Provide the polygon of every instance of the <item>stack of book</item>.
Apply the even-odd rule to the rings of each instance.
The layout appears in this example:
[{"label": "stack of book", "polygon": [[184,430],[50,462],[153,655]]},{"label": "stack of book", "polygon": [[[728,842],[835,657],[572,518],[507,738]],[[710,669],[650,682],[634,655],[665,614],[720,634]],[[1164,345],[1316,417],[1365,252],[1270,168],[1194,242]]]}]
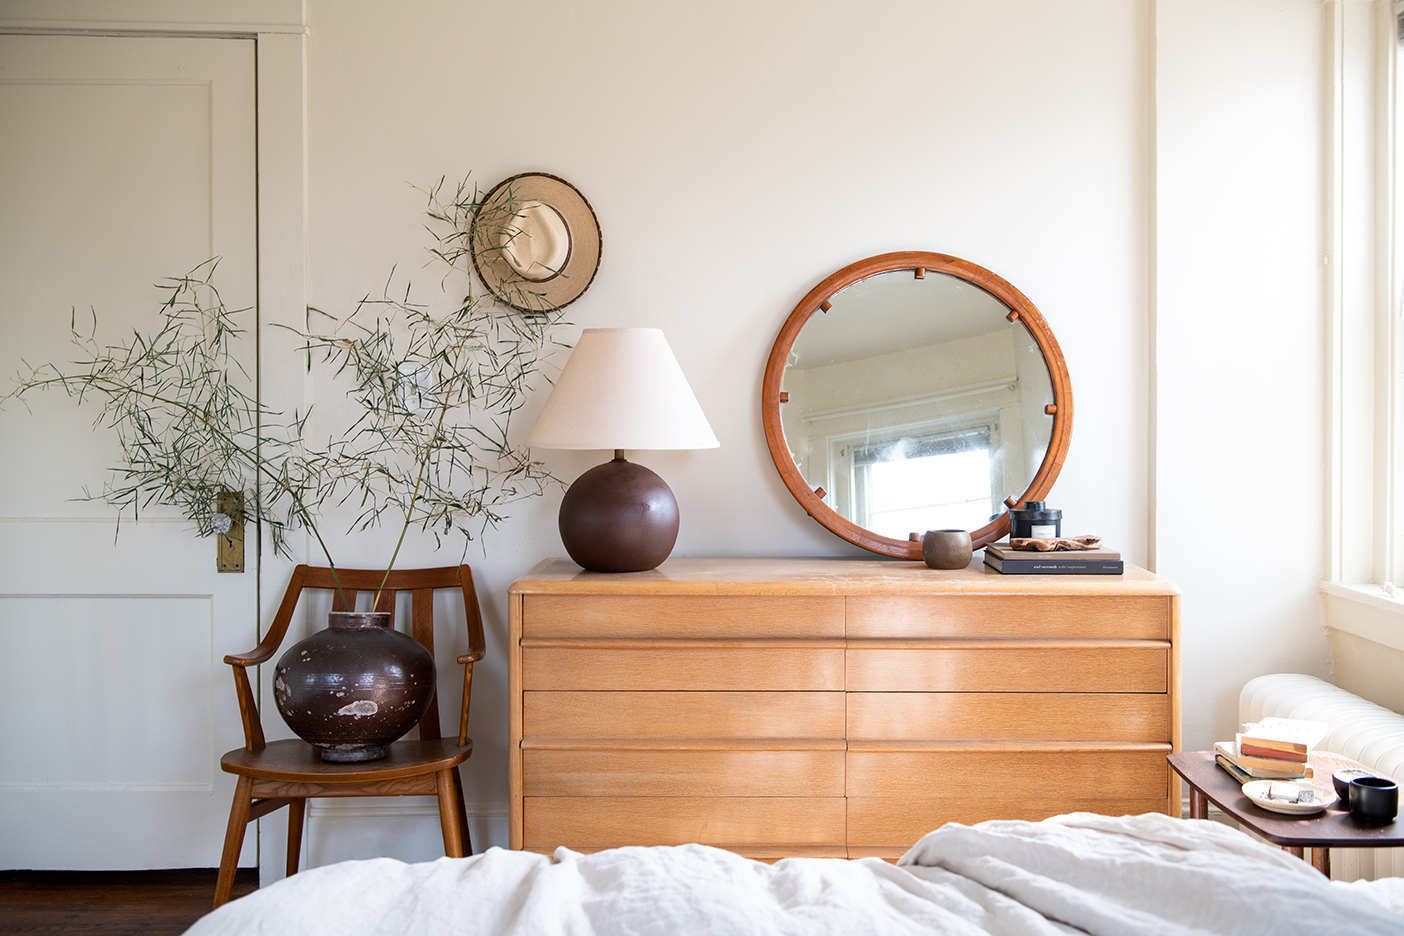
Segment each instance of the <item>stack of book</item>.
[{"label": "stack of book", "polygon": [[1325,723],[1279,718],[1269,718],[1246,726],[1233,742],[1219,742],[1215,743],[1216,761],[1242,783],[1252,779],[1282,779],[1311,778],[1314,772],[1308,761],[1310,750],[1325,737],[1330,728]]},{"label": "stack of book", "polygon": [[994,543],[985,547],[984,560],[986,565],[1004,574],[1124,574],[1124,564],[1119,551],[1105,549],[1053,551],[1013,550],[1008,543]]}]

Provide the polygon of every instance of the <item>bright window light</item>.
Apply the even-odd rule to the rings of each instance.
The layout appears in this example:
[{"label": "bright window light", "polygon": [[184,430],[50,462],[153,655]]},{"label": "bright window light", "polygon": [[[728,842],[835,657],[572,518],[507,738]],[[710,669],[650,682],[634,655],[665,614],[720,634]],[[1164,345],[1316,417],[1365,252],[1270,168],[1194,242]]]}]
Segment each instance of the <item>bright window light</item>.
[{"label": "bright window light", "polygon": [[912,531],[919,534],[931,529],[956,529],[975,530],[989,522],[991,498],[990,450],[982,448],[889,461],[875,461],[860,468],[868,475],[861,486],[866,496],[867,527],[882,535],[904,541]]}]

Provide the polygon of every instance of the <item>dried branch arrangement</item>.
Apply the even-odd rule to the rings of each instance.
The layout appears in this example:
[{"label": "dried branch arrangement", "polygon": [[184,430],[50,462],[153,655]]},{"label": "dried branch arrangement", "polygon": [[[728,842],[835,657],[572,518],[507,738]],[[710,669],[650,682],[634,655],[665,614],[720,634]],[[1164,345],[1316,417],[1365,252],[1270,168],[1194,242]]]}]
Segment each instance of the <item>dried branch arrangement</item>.
[{"label": "dried branch arrangement", "polygon": [[[541,493],[554,479],[508,439],[512,416],[522,404],[561,317],[560,309],[518,310],[499,302],[488,290],[476,291],[471,271],[471,228],[482,207],[479,192],[465,181],[449,192],[442,181],[427,190],[433,263],[443,268],[442,288],[464,283],[465,293],[449,312],[437,316],[411,300],[409,285],[399,297],[363,298],[344,319],[310,308],[305,329],[297,331],[308,368],[321,367],[357,406],[351,424],[318,445],[307,439],[308,412],[281,413],[260,404],[235,349],[251,311],[226,309],[213,282],[218,261],[209,261],[184,276],[167,280],[158,328],[115,345],[103,345],[71,323],[78,358],[64,368],[51,363],[30,368],[0,404],[51,388],[102,407],[95,423],[116,430],[124,458],[100,493],[85,493],[137,518],[141,509],[158,503],[178,508],[204,537],[228,525],[214,505],[225,493],[242,493],[238,518],[265,526],[273,549],[289,556],[288,532],[307,530],[334,570],[333,554],[318,523],[325,508],[355,507],[353,531],[390,522],[400,525],[399,537],[385,567],[388,575],[411,528],[442,536],[457,533],[467,542],[502,520],[509,505]],[[509,200],[499,210],[509,215],[517,209]]]}]

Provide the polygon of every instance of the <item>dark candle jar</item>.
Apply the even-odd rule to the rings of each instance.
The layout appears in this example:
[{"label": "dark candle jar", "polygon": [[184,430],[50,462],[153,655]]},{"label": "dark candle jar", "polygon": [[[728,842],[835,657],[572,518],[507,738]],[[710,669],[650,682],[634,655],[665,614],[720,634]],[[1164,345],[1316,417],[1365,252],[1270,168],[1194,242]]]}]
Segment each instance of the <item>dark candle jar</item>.
[{"label": "dark candle jar", "polygon": [[1047,508],[1045,501],[1027,501],[1024,507],[1009,510],[1011,520],[1010,537],[1015,538],[1049,539],[1061,536],[1061,510]]}]

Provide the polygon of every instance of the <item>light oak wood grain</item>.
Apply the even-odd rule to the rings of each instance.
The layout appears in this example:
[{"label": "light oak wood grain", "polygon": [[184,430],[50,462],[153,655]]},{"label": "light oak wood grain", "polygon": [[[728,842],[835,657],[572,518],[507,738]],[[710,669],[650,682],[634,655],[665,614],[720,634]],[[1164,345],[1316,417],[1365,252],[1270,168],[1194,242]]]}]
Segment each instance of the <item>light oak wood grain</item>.
[{"label": "light oak wood grain", "polygon": [[845,738],[846,701],[844,692],[727,692],[629,691],[613,692],[529,691],[522,695],[523,737],[596,738]]},{"label": "light oak wood grain", "polygon": [[[989,818],[1037,818],[1077,809],[1122,813],[1180,809],[1164,756],[1179,744],[1179,598],[1174,586],[1130,565],[1125,576],[998,576],[978,568],[938,573],[919,563],[863,560],[753,559],[671,559],[653,573],[584,574],[568,561],[546,561],[513,586],[509,608],[509,818],[512,847],[580,849],[703,841],[771,860],[790,854],[879,853],[892,860],[945,816],[971,822]],[[747,619],[769,607],[778,621],[748,630]],[[972,792],[975,777],[1020,795]],[[836,601],[843,610],[843,631],[836,635],[826,611]]]},{"label": "light oak wood grain", "polygon": [[1169,744],[1107,748],[1088,745],[1081,748],[1023,749],[1012,746],[1004,749],[962,750],[956,748],[919,750],[850,750],[847,755],[847,796],[970,797],[975,789],[1006,803],[1050,797],[1087,797],[1094,792],[1097,798],[1154,798],[1163,803],[1168,791],[1169,771],[1167,760]]},{"label": "light oak wood grain", "polygon": [[1169,738],[1170,702],[1167,694],[971,692],[851,692],[847,694],[847,738],[858,740],[968,740],[1163,741]]},{"label": "light oak wood grain", "polygon": [[734,691],[738,690],[797,691],[841,691],[844,686],[844,651],[841,644],[825,646],[722,646],[697,643],[684,646],[612,646],[604,644],[589,647],[547,646],[524,638],[522,646],[522,685],[525,690],[656,690]]},{"label": "light oak wood grain", "polygon": [[976,642],[897,646],[880,642],[851,642],[846,653],[846,686],[849,691],[877,691],[1104,692],[1167,692],[1170,643],[1148,642],[1077,641],[1062,644],[1008,641],[1003,644]]},{"label": "light oak wood grain", "polygon": [[671,557],[654,570],[636,573],[588,573],[567,558],[545,559],[510,587],[514,594],[566,594],[580,596],[627,595],[846,595],[989,595],[1150,595],[1179,596],[1179,588],[1147,571],[1127,562],[1124,575],[1002,575],[975,561],[964,570],[938,571],[927,568],[924,563],[859,558]]},{"label": "light oak wood grain", "polygon": [[1124,798],[1053,795],[1018,800],[997,796],[970,795],[962,798],[952,797],[933,799],[885,796],[869,797],[848,796],[846,830],[851,858],[874,856],[894,860],[927,833],[951,821],[968,825],[992,819],[1011,819],[1038,821],[1057,815],[1075,812],[1089,812],[1115,816],[1164,811],[1164,800],[1134,797]]},{"label": "light oak wood grain", "polygon": [[522,755],[526,775],[523,796],[673,796],[696,797],[817,796],[840,797],[844,795],[845,754],[843,750],[554,750],[526,749]]},{"label": "light oak wood grain", "polygon": [[839,596],[749,596],[603,595],[585,603],[569,595],[529,595],[524,598],[528,637],[697,637],[785,638],[844,637],[845,600]]},{"label": "light oak wood grain", "polygon": [[845,801],[843,797],[745,797],[723,798],[674,797],[524,797],[524,846],[531,848],[553,848],[564,843],[570,847],[603,848],[634,844],[672,845],[693,842],[724,847],[790,845],[808,847],[845,845]]},{"label": "light oak wood grain", "polygon": [[944,594],[920,596],[858,595],[847,599],[846,635],[851,638],[1047,638],[1169,639],[1170,599],[1164,596],[1124,595],[964,595]]}]

